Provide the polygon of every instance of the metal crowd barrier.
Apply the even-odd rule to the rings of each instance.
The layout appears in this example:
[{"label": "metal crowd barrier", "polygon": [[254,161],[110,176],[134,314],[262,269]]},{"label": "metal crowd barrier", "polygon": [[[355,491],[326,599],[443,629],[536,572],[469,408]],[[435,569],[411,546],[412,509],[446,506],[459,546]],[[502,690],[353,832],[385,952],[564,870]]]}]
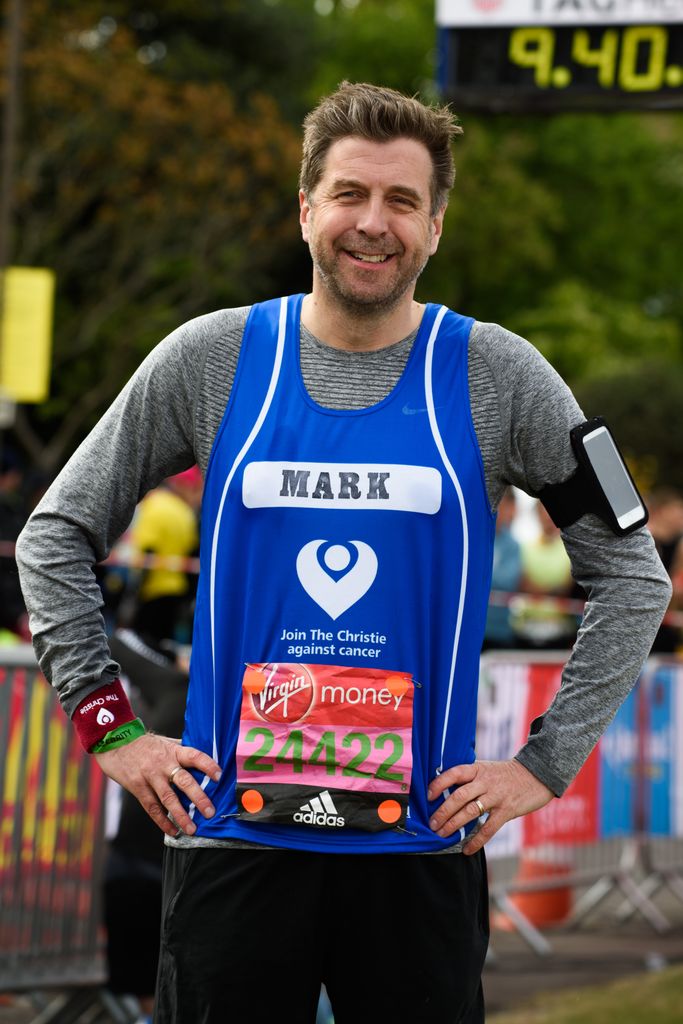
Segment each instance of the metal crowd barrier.
[{"label": "metal crowd barrier", "polygon": [[[555,924],[578,925],[598,909],[612,914],[615,925],[639,914],[656,932],[665,932],[683,919],[683,744],[677,739],[683,732],[683,660],[650,658],[634,688],[565,795],[535,813],[509,823],[487,844],[494,926],[517,930],[539,955],[549,954],[551,945],[542,929]],[[566,652],[532,653],[505,653],[483,655],[481,669],[477,753],[480,758],[508,759],[523,744],[529,723],[548,706],[559,685]]]},{"label": "metal crowd barrier", "polygon": [[0,648],[0,991],[24,991],[100,984],[105,980],[104,937],[100,922],[100,887],[103,841],[104,777],[95,763],[83,751],[53,692],[38,670],[31,648]]},{"label": "metal crowd barrier", "polygon": [[[610,897],[616,897],[615,922],[639,913],[659,932],[670,928],[670,899],[665,914],[656,900],[663,889],[683,904],[683,745],[675,739],[683,733],[683,661],[653,659],[566,795],[532,815],[508,823],[487,846],[494,925],[516,928],[538,954],[548,954],[552,947],[541,930],[555,919],[578,923]],[[76,1005],[89,987],[112,1020],[124,1022],[135,1019],[102,988],[106,975],[100,901],[103,855],[104,776],[82,750],[53,693],[39,673],[30,647],[0,649],[0,992],[78,989],[70,1006],[40,1015],[40,1021],[76,1021]],[[560,682],[563,654],[487,654],[482,656],[477,755],[483,758],[508,758],[524,743],[530,721],[546,708]]]}]

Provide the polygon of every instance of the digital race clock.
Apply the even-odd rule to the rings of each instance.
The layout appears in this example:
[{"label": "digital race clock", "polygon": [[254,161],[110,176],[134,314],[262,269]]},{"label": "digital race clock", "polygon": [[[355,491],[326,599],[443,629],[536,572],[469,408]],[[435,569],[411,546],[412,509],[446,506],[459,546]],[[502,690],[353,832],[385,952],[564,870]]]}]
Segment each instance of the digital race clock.
[{"label": "digital race clock", "polygon": [[502,111],[524,110],[677,108],[683,106],[683,0],[442,0],[436,5],[440,28],[440,85],[444,94],[460,108]]}]

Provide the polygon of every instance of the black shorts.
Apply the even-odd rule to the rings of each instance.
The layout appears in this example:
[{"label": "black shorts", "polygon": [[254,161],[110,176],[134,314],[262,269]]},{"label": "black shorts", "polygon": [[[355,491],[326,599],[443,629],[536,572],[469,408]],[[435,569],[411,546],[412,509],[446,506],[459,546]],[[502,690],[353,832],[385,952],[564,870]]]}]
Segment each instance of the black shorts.
[{"label": "black shorts", "polygon": [[484,1024],[481,977],[488,941],[488,900],[485,855],[338,855],[293,850],[165,849],[163,917],[154,1024],[314,1024],[321,982],[325,984],[338,1024]]}]

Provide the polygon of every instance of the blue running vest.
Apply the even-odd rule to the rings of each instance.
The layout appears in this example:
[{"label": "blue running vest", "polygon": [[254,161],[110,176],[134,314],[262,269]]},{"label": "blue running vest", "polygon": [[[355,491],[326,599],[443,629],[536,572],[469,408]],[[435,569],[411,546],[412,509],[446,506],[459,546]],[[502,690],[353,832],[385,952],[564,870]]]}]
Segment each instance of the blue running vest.
[{"label": "blue running vest", "polygon": [[[191,808],[199,837],[245,840],[272,846],[335,852],[426,852],[453,846],[473,827],[442,840],[428,826],[438,802],[427,801],[427,785],[441,770],[474,760],[479,660],[490,584],[495,518],[488,503],[483,466],[469,406],[468,341],[473,320],[428,303],[404,373],[388,396],[372,407],[351,411],[322,408],[307,393],[299,366],[301,294],[253,306],[246,325],[233,387],[207,468],[202,509],[201,556],[184,743],[212,753],[223,769],[221,781],[201,780],[217,811],[209,821]],[[355,826],[369,819],[372,800],[379,806],[378,829]]]}]

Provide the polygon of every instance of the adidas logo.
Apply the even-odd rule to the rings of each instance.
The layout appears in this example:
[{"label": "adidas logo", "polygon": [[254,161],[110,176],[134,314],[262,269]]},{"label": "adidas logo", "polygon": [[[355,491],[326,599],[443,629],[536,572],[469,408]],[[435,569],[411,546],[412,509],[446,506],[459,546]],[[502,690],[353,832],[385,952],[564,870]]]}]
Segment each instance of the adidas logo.
[{"label": "adidas logo", "polygon": [[320,826],[345,827],[345,819],[339,815],[328,790],[324,790],[308,803],[301,806],[299,811],[293,815],[293,820],[298,823]]}]

